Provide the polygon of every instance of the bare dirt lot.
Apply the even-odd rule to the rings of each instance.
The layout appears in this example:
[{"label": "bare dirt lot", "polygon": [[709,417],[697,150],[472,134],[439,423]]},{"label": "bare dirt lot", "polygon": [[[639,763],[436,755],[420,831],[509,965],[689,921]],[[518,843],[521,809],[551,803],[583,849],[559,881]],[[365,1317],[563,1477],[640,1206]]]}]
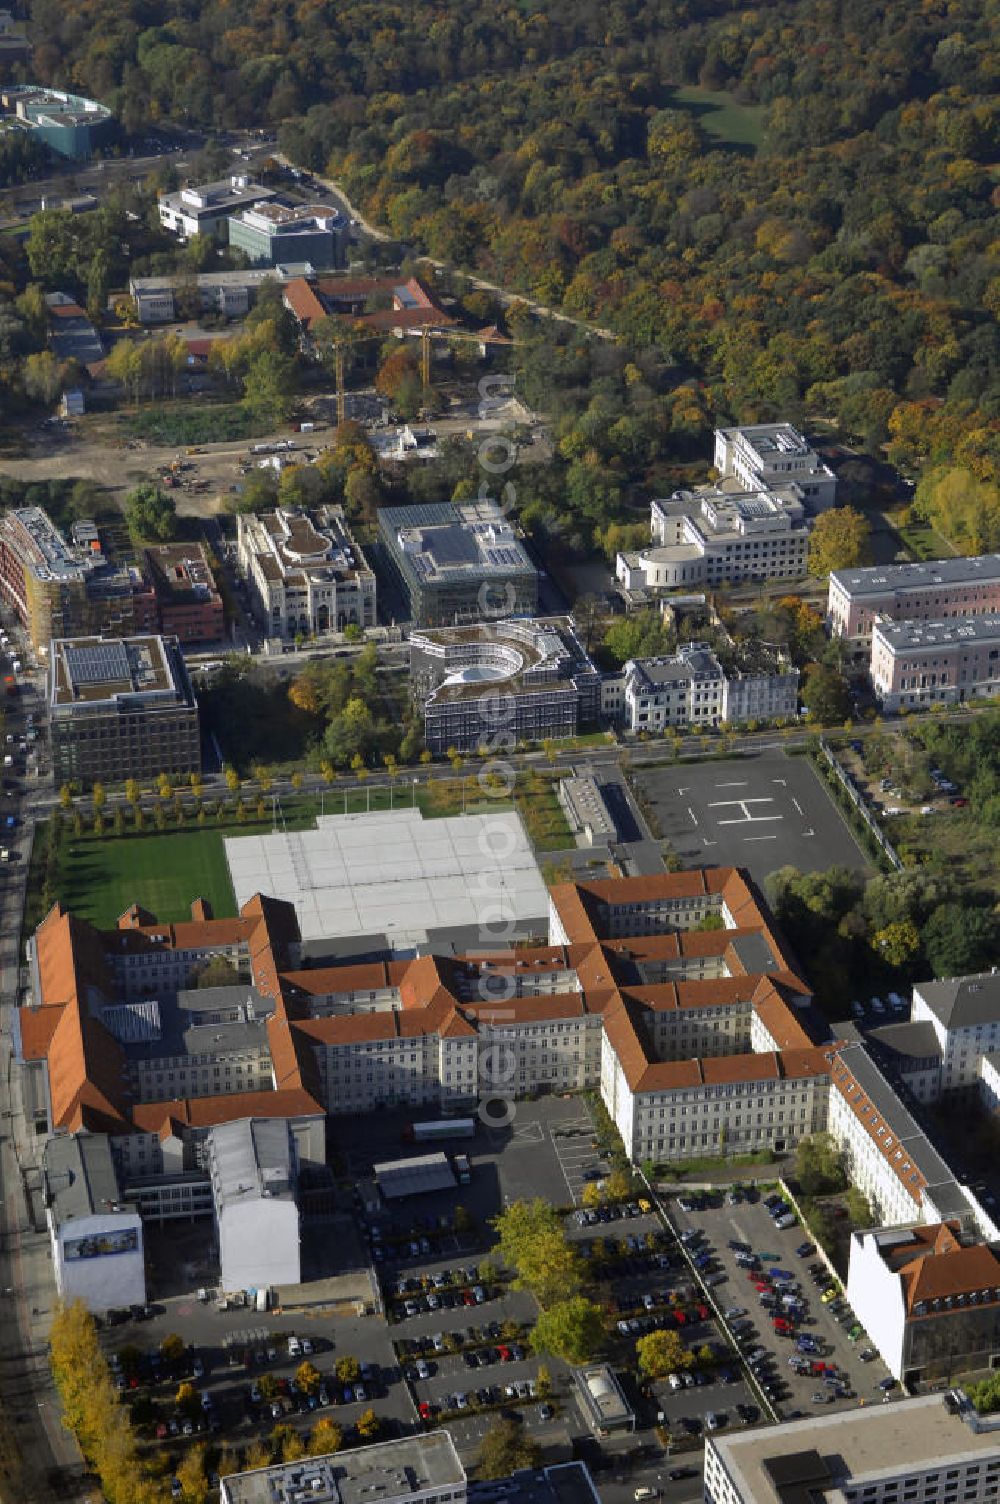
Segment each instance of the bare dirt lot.
[{"label": "bare dirt lot", "polygon": [[[56,421],[34,427],[25,434],[29,450],[26,456],[0,458],[0,473],[22,481],[79,478],[95,482],[107,489],[109,506],[120,506],[125,493],[138,483],[151,478],[180,458],[185,466],[179,477],[181,484],[172,492],[180,516],[211,517],[222,511],[241,477],[238,462],[247,460],[251,441],[234,439],[191,446],[158,443],[134,437],[126,440],[117,413],[92,413],[80,419]],[[332,393],[310,393],[305,402],[310,415],[315,414],[316,431],[302,436],[290,425],[253,439],[254,444],[289,440],[295,447],[292,458],[306,463],[334,439],[335,401]],[[439,438],[476,436],[477,440],[497,432],[504,424],[497,418],[481,418],[471,403],[457,403],[431,424]],[[540,423],[535,425],[528,441],[517,444],[517,463],[545,463],[552,453]],[[350,393],[347,401],[363,402],[365,393]],[[396,425],[390,424],[379,432],[394,434]]]},{"label": "bare dirt lot", "polygon": [[[240,480],[238,462],[247,458],[249,443],[236,440],[198,446],[198,453],[189,453],[183,446],[156,444],[134,439],[124,448],[107,418],[91,422],[87,420],[33,432],[29,437],[31,454],[22,458],[0,458],[0,472],[26,482],[70,477],[94,481],[107,489],[109,505],[119,505],[126,492],[137,483],[150,478],[180,457],[186,467],[181,474],[182,483],[172,492],[180,515],[210,517],[223,509],[232,487]],[[301,443],[288,428],[254,442],[283,439]],[[296,450],[301,459],[316,455],[317,444]]]}]

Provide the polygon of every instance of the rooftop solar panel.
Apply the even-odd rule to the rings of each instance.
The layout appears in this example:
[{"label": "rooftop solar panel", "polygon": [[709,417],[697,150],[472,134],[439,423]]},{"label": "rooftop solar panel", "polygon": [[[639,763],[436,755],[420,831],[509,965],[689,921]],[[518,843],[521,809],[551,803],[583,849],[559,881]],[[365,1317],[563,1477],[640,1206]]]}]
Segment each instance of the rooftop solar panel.
[{"label": "rooftop solar panel", "polygon": [[67,667],[73,681],[78,684],[112,683],[118,681],[129,681],[131,677],[129,659],[125,646],[120,641],[82,646],[66,646],[65,653]]}]

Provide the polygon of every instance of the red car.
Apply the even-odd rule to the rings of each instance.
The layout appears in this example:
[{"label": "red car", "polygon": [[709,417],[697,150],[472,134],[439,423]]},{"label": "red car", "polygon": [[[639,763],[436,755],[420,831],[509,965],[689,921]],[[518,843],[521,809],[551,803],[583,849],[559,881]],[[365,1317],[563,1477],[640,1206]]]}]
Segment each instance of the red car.
[{"label": "red car", "polygon": [[811,1371],[814,1376],[819,1376],[828,1371],[832,1371],[831,1366],[821,1361],[814,1361],[811,1366]]},{"label": "red car", "polygon": [[794,1329],[791,1323],[785,1319],[780,1317],[774,1317],[773,1322],[774,1330],[781,1335],[791,1335]]},{"label": "red car", "polygon": [[766,1282],[762,1282],[758,1280],[755,1280],[754,1285],[755,1290],[761,1293],[770,1291],[770,1284]]},{"label": "red car", "polygon": [[168,1429],[167,1424],[161,1421],[156,1425],[156,1437],[158,1440],[162,1440],[166,1438],[168,1434]]},{"label": "red car", "polygon": [[501,1344],[497,1346],[497,1351],[501,1360],[505,1362],[511,1361],[511,1353],[509,1347]]},{"label": "red car", "polygon": [[697,1305],[697,1314],[699,1319],[703,1321],[707,1320],[709,1315],[708,1308],[702,1304]]},{"label": "red car", "polygon": [[475,1301],[471,1291],[467,1289],[462,1292],[462,1301],[465,1306],[473,1306]]},{"label": "red car", "polygon": [[418,1408],[421,1419],[425,1421],[430,1421],[432,1417],[432,1408],[428,1401],[420,1401]]},{"label": "red car", "polygon": [[675,1322],[679,1326],[684,1325],[687,1319],[685,1314],[682,1310],[678,1309],[674,1313]]}]

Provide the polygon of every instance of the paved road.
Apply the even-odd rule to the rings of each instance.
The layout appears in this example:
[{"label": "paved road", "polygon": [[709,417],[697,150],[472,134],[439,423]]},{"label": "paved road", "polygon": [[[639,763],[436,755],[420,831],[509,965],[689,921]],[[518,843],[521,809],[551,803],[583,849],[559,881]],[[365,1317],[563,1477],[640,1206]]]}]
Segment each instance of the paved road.
[{"label": "paved road", "polygon": [[[505,307],[514,304],[522,304],[538,317],[551,319],[577,327],[603,340],[616,341],[619,337],[614,331],[571,316],[518,292],[513,292],[476,275],[457,269],[442,261],[426,256],[417,256],[417,260],[438,270],[446,270],[468,281],[472,289],[490,291]],[[386,231],[371,224],[350,201],[342,184],[313,172],[311,177],[325,189],[339,204],[345,214],[371,239],[385,244],[393,239]],[[285,165],[291,167],[290,160],[275,152],[274,157]]]},{"label": "paved road", "polygon": [[[22,859],[4,866],[0,894],[0,1083],[0,1288],[5,1317],[0,1322],[0,1423],[12,1437],[17,1456],[10,1470],[0,1470],[0,1495],[6,1504],[46,1504],[55,1499],[75,1500],[90,1497],[84,1488],[81,1461],[75,1443],[60,1423],[57,1403],[50,1379],[45,1338],[53,1295],[47,1234],[32,1229],[25,1184],[32,1183],[33,1146],[22,1109],[19,1074],[11,1069],[11,1025],[18,997],[20,931],[31,829],[23,826],[10,843]],[[22,727],[27,704],[23,699],[7,709],[6,726],[15,731]],[[4,813],[23,814],[23,791],[17,790],[12,798],[3,800]]]}]

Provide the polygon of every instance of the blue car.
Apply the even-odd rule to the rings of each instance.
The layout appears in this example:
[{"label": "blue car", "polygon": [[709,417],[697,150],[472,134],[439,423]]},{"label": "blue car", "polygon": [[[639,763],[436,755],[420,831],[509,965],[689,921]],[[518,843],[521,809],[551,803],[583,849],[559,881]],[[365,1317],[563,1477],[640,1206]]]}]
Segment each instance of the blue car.
[{"label": "blue car", "polygon": [[781,1282],[792,1282],[795,1276],[789,1271],[777,1267],[768,1269],[768,1276],[773,1280]]},{"label": "blue car", "polygon": [[810,1241],[805,1241],[796,1248],[796,1255],[802,1257],[806,1257],[814,1252],[814,1246]]},{"label": "blue car", "polygon": [[13,815],[8,815],[5,819],[5,826],[8,830],[16,828],[17,823],[17,818]]}]

